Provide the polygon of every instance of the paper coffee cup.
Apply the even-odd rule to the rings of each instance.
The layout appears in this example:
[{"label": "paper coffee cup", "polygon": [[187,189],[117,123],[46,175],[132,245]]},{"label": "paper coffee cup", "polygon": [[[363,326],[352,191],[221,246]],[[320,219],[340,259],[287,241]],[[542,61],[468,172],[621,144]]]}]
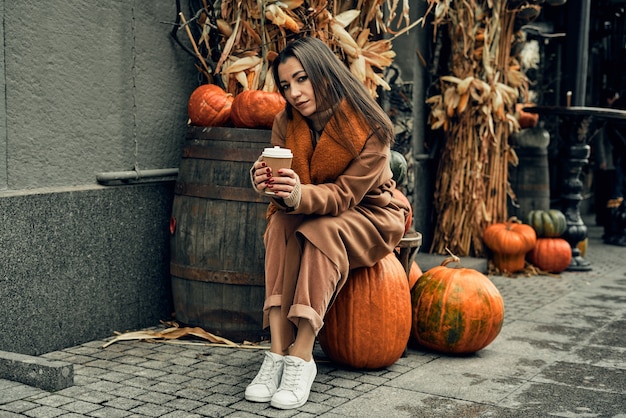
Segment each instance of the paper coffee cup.
[{"label": "paper coffee cup", "polygon": [[[266,165],[272,169],[272,175],[277,175],[278,170],[285,168],[291,168],[291,164],[293,156],[290,149],[283,148],[276,146],[272,148],[265,148],[262,154],[263,160],[266,164]],[[274,193],[271,191],[266,189],[264,193],[273,195]]]}]

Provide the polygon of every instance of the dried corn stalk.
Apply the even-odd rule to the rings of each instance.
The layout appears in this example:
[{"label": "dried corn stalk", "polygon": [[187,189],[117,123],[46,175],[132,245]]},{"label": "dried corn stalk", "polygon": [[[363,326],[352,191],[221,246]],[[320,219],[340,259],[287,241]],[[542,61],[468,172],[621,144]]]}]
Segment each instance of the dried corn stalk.
[{"label": "dried corn stalk", "polygon": [[[395,27],[391,29],[400,0],[349,0],[339,1],[317,0],[267,0],[263,1],[247,0],[222,0],[219,11],[207,2],[188,22],[181,13],[182,26],[194,25],[196,36],[188,29],[187,33],[198,61],[197,69],[212,83],[220,85],[234,96],[245,89],[275,91],[272,78],[268,73],[269,65],[278,52],[291,40],[304,36],[312,36],[323,40],[367,87],[373,97],[377,97],[377,88],[390,89],[381,76],[382,71],[391,64],[395,56],[392,46],[392,39],[383,39],[385,34],[392,34],[396,37],[412,28],[418,22],[409,23],[409,0],[403,0],[401,14],[397,19]],[[385,4],[389,17],[384,20]]]},{"label": "dried corn stalk", "polygon": [[508,180],[508,163],[516,161],[516,155],[508,143],[509,135],[520,128],[515,115],[515,103],[526,94],[528,81],[512,51],[517,35],[515,30],[517,14],[528,6],[527,2],[499,0],[429,0],[428,14],[432,14],[434,31],[445,29],[451,45],[448,74],[439,77],[437,89],[439,93],[428,98],[426,102],[430,105],[429,123],[432,129],[443,129],[445,138],[436,178],[434,207],[437,218],[431,252],[442,254],[448,249],[458,255],[485,256],[482,233],[487,224],[507,220],[507,195],[510,191]]}]

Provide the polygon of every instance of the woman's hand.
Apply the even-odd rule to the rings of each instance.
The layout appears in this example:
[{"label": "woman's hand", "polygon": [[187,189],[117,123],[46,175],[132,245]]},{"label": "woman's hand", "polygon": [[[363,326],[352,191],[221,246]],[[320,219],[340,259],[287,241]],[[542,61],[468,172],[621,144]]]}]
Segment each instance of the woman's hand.
[{"label": "woman's hand", "polygon": [[252,180],[256,189],[262,192],[266,189],[268,185],[267,181],[271,178],[271,170],[264,161],[258,160],[253,164],[252,173]]},{"label": "woman's hand", "polygon": [[268,189],[274,192],[276,196],[284,198],[288,197],[299,183],[299,179],[296,173],[290,169],[280,169],[275,175],[268,167],[269,173],[269,177],[267,184]]}]

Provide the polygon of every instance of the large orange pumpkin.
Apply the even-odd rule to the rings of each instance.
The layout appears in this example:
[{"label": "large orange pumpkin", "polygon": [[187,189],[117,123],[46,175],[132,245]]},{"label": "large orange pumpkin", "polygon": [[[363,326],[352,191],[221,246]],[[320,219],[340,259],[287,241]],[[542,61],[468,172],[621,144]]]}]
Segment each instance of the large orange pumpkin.
[{"label": "large orange pumpkin", "polygon": [[246,90],[236,95],[231,110],[231,117],[233,122],[236,127],[247,128],[272,128],[274,120],[276,115],[285,108],[286,101],[279,92],[269,92],[258,90]]},{"label": "large orange pumpkin", "polygon": [[371,267],[355,269],[351,271],[346,283],[338,295],[336,300],[325,316],[325,324],[318,336],[320,347],[331,360],[337,363],[360,369],[379,369],[392,365],[402,356],[409,340],[411,324],[411,304],[406,272],[394,254],[390,254]]},{"label": "large orange pumpkin", "polygon": [[225,126],[229,124],[231,115],[231,107],[234,100],[233,96],[218,86],[213,84],[205,84],[196,88],[192,93],[188,102],[188,114],[192,125],[201,126]]},{"label": "large orange pumpkin", "polygon": [[535,245],[537,239],[535,230],[530,225],[524,224],[515,218],[512,218],[503,223],[496,223],[488,226],[484,231],[483,236],[483,240],[487,246],[493,253],[493,260],[496,267],[504,272],[513,273],[524,269],[525,265],[525,256]]},{"label": "large orange pumpkin", "polygon": [[528,261],[543,271],[554,273],[560,273],[569,267],[572,259],[572,249],[569,243],[563,239],[558,238],[538,238],[534,247],[527,255]]},{"label": "large orange pumpkin", "polygon": [[446,258],[441,265],[433,268],[424,273],[412,290],[412,319],[411,342],[438,352],[453,354],[473,353],[482,349],[492,342],[500,332],[504,318],[504,304],[501,294],[492,282],[484,275],[476,270],[464,268],[448,268],[447,264],[459,258]]}]

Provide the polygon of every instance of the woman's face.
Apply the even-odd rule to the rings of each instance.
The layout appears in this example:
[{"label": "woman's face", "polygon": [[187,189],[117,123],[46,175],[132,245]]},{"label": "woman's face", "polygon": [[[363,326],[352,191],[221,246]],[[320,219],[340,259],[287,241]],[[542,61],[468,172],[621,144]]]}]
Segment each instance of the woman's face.
[{"label": "woman's face", "polygon": [[278,72],[280,83],[280,88],[289,104],[299,111],[305,117],[311,116],[317,109],[313,87],[309,78],[302,66],[299,60],[294,57],[289,57],[282,63],[278,65]]}]

